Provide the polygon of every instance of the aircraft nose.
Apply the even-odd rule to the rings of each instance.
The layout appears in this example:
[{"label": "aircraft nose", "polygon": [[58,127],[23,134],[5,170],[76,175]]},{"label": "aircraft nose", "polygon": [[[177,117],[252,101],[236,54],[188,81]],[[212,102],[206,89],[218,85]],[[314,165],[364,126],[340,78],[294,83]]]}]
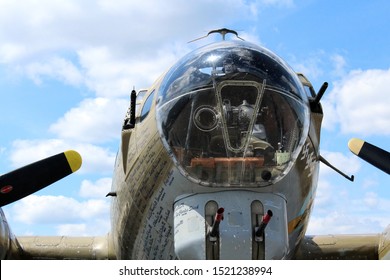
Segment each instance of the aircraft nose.
[{"label": "aircraft nose", "polygon": [[177,63],[167,74],[159,90],[157,109],[157,118],[160,132],[163,142],[184,175],[201,184],[215,186],[263,186],[268,185],[280,179],[292,165],[303,143],[302,139],[308,130],[308,112],[299,82],[293,86],[295,72],[291,73],[282,63],[261,50],[254,50],[241,43],[231,45],[219,44],[196,51]]}]

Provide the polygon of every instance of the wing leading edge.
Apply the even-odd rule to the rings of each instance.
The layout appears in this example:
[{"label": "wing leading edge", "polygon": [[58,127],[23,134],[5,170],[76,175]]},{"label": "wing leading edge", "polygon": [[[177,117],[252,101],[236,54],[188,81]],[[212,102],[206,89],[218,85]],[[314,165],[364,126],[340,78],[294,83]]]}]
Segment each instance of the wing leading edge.
[{"label": "wing leading edge", "polygon": [[21,248],[20,256],[24,259],[53,259],[62,260],[66,259],[81,260],[99,260],[116,259],[113,247],[113,243],[110,234],[102,236],[88,237],[47,236],[42,236],[36,237],[32,236],[24,237],[17,237]]},{"label": "wing leading edge", "polygon": [[382,234],[362,235],[329,235],[305,236],[305,237],[298,250],[296,256],[297,259],[314,260],[335,260],[342,259],[349,260],[353,259],[368,260],[390,260],[390,226],[388,226]]}]

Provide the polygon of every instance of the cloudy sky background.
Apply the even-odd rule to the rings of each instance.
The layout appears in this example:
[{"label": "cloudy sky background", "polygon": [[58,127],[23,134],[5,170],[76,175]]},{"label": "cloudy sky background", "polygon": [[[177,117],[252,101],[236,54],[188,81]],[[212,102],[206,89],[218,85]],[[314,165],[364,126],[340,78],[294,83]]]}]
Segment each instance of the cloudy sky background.
[{"label": "cloudy sky background", "polygon": [[347,142],[351,137],[360,137],[390,151],[390,53],[389,18],[390,2],[383,0],[364,1],[274,0],[241,1],[237,0],[157,1],[104,0],[96,1],[29,0],[25,1],[0,0],[0,175],[33,161],[70,149],[78,150],[83,158],[83,165],[79,172],[33,195],[3,208],[14,233],[18,235],[100,235],[110,231],[110,198],[104,198],[110,188],[114,162],[118,147],[121,126],[128,104],[129,94],[134,85],[137,89],[147,87],[164,71],[187,52],[219,38],[213,37],[190,44],[186,42],[204,35],[210,30],[225,27],[237,30],[242,38],[265,46],[281,56],[297,71],[305,73],[317,90],[325,80],[330,84],[322,102],[325,113],[321,146],[323,156],[346,173],[355,175],[355,182],[351,183],[325,166],[321,166],[319,186],[308,234],[381,232],[390,222],[390,191],[389,176],[357,158],[348,151]]}]

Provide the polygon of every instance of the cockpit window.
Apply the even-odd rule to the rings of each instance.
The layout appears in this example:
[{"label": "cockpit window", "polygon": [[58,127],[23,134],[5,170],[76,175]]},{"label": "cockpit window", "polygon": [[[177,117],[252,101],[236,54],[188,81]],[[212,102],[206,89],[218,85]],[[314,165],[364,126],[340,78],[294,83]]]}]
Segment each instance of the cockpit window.
[{"label": "cockpit window", "polygon": [[307,119],[308,115],[307,98],[301,84],[292,70],[275,56],[263,49],[257,49],[245,43],[226,42],[205,47],[187,56],[170,70],[158,93],[157,117],[162,138],[183,173],[192,179],[202,184],[212,186],[264,186],[283,178],[297,157],[308,129]]},{"label": "cockpit window", "polygon": [[145,119],[149,112],[151,108],[154,94],[154,90],[147,98],[145,102],[141,111],[140,118],[141,123],[144,119]]}]

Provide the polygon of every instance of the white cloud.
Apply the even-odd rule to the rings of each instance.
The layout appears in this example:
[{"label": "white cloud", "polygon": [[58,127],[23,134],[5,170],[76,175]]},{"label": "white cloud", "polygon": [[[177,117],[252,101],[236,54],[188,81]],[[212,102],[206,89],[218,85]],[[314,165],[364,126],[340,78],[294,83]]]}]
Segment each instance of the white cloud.
[{"label": "white cloud", "polygon": [[112,152],[107,148],[97,146],[89,144],[78,143],[70,141],[68,142],[58,139],[44,139],[42,140],[15,140],[12,145],[12,150],[10,154],[11,163],[14,168],[20,167],[38,160],[69,150],[75,150],[79,152],[83,161],[81,168],[78,172],[83,173],[99,172],[100,173],[111,174],[113,169],[116,153]]},{"label": "white cloud", "polygon": [[307,232],[308,235],[341,234],[370,234],[381,233],[389,224],[388,211],[377,215],[366,214],[362,213],[357,214],[349,211],[354,211],[350,209],[347,211],[329,211],[319,216],[311,216]]},{"label": "white cloud", "polygon": [[373,208],[377,207],[379,202],[378,195],[376,193],[372,192],[367,192],[364,198],[364,201],[365,205],[371,208]]},{"label": "white cloud", "polygon": [[307,233],[308,235],[341,234],[349,234],[358,233],[362,234],[375,233],[379,233],[383,231],[384,227],[381,222],[381,219],[373,218],[366,216],[350,215],[352,214],[348,213],[337,211],[331,211],[326,214],[320,217],[316,216],[311,217],[308,228]]},{"label": "white cloud", "polygon": [[16,60],[20,57],[23,57],[24,55],[27,51],[26,47],[18,44],[12,43],[5,43],[1,45],[0,46],[0,63],[5,63],[3,64],[11,63]]},{"label": "white cloud", "polygon": [[112,174],[116,156],[116,152],[112,152],[107,148],[86,144],[82,144],[80,145],[76,145],[75,148],[78,152],[79,151],[83,159],[83,164],[80,170],[81,173],[85,172],[90,173],[95,172],[101,174]]},{"label": "white cloud", "polygon": [[[7,214],[12,217],[12,223],[20,222],[26,225],[38,224],[42,227],[55,226],[56,230],[55,235],[80,236],[94,236],[106,234],[110,231],[110,227],[109,200],[105,199],[92,199],[84,201],[78,201],[72,198],[61,196],[43,196],[31,195],[13,204],[8,210]],[[30,235],[35,235],[34,230],[29,230],[23,234]]]},{"label": "white cloud", "polygon": [[378,211],[379,213],[388,212],[390,209],[390,200],[385,198],[379,197],[378,193],[370,191],[370,192],[365,193],[363,200],[365,206],[372,210]]},{"label": "white cloud", "polygon": [[84,77],[80,70],[71,61],[64,58],[58,57],[52,57],[44,62],[33,62],[25,66],[25,69],[21,69],[21,71],[25,71],[26,75],[38,85],[42,84],[42,78],[52,78],[73,86],[79,86],[83,84]]},{"label": "white cloud", "polygon": [[139,57],[135,57],[135,53],[130,53],[125,56],[119,56],[106,47],[96,47],[83,49],[78,51],[80,63],[85,71],[85,76],[86,86],[98,96],[107,97],[119,97],[128,96],[134,85],[137,89],[142,88],[149,87],[167,67],[175,62],[177,58],[177,53],[184,53],[184,51],[177,48],[173,45],[169,45],[171,48],[163,47],[154,50],[154,54],[149,54],[145,55],[143,51],[139,51]]},{"label": "white cloud", "polygon": [[25,3],[9,0],[3,0],[0,4],[0,24],[3,28],[0,37],[2,43],[18,46],[29,46],[22,52],[16,52],[24,56],[9,55],[13,52],[9,47],[0,54],[0,59],[6,57],[16,59],[13,61],[29,58],[34,54],[45,51],[78,49],[82,49],[90,46],[106,46],[118,53],[129,53],[138,54],[141,50],[148,52],[159,48],[173,41],[171,36],[181,34],[180,38],[193,38],[199,30],[209,31],[210,27],[221,27],[222,23],[234,22],[236,18],[250,15],[253,4],[249,4],[245,1],[225,0],[219,0],[215,1],[203,0],[187,2],[173,0],[161,2],[151,1],[96,1],[78,1],[74,0],[66,1],[32,1]]},{"label": "white cloud", "polygon": [[10,155],[11,163],[14,168],[20,167],[33,162],[50,156],[70,149],[68,145],[61,140],[57,139],[48,139],[44,140],[17,140],[13,141],[12,146],[12,151],[10,151]]},{"label": "white cloud", "polygon": [[365,178],[363,181],[362,185],[363,189],[370,190],[368,189],[373,189],[379,186],[379,182],[375,179],[370,177],[369,178]]},{"label": "white cloud", "polygon": [[[323,76],[326,75],[326,79],[339,79],[345,76],[345,70],[347,66],[347,62],[344,56],[338,52],[328,53],[323,50],[317,50],[304,55],[306,57],[296,57],[292,55],[290,58],[291,64],[296,72],[300,72],[305,74],[313,84],[313,85],[320,80],[321,84],[323,83]],[[333,69],[329,71],[324,69]],[[317,90],[320,88],[314,88]]]},{"label": "white cloud", "polygon": [[327,206],[325,207],[330,207],[333,202],[333,187],[330,183],[325,180],[320,180],[319,185],[318,184],[315,200],[315,208]]},{"label": "white cloud", "polygon": [[[75,86],[86,86],[100,97],[126,96],[133,87],[140,88],[148,87],[172,63],[196,45],[188,45],[184,43],[214,28],[219,28],[233,22],[238,18],[248,17],[252,12],[254,4],[243,1],[227,0],[210,1],[206,0],[187,2],[173,0],[161,2],[151,1],[96,1],[35,1],[27,3],[5,0],[0,2],[0,62],[5,63],[13,74],[22,74],[38,84],[43,83],[46,78],[56,79],[64,83]],[[181,44],[176,44],[176,38],[181,38]]]},{"label": "white cloud", "polygon": [[292,64],[296,72],[300,72],[311,79],[314,80],[323,75],[323,71],[321,66],[322,62],[321,56],[320,54],[317,54],[309,56],[303,60],[299,60],[299,63],[297,58],[292,58]]},{"label": "white cloud", "polygon": [[332,90],[323,102],[324,110],[328,114],[324,120],[324,127],[331,129],[336,125],[340,126],[342,132],[358,135],[362,137],[366,136],[377,135],[390,136],[390,111],[388,107],[390,103],[390,96],[388,93],[388,82],[390,79],[390,70],[371,69],[369,70],[358,70],[352,71],[343,79],[335,84]]},{"label": "white cloud", "polygon": [[331,56],[331,62],[332,60],[334,70],[332,72],[332,76],[337,77],[341,77],[345,75],[345,68],[347,63],[345,58],[341,55],[339,54],[335,54]]},{"label": "white cloud", "polygon": [[[321,153],[324,158],[330,163],[334,166],[339,169],[342,169],[343,172],[349,174],[354,174],[358,172],[361,167],[361,163],[359,159],[357,157],[350,153],[347,155],[342,154],[344,153],[336,152],[322,151]],[[322,163],[321,162],[320,172],[320,176],[321,178],[326,176],[330,174],[331,175],[336,175],[335,171],[329,167]]]},{"label": "white cloud", "polygon": [[120,134],[122,122],[130,102],[125,99],[94,98],[96,99],[85,99],[76,107],[70,110],[61,118],[56,122],[50,126],[50,131],[54,133],[59,137],[80,142],[97,143],[103,143],[112,140],[117,140]]},{"label": "white cloud", "polygon": [[63,236],[98,236],[107,234],[110,230],[110,223],[109,219],[103,220],[98,218],[94,220],[87,223],[69,224],[61,224],[57,226],[56,227],[56,235]]},{"label": "white cloud", "polygon": [[0,40],[8,47],[0,50],[0,61],[14,62],[23,60],[43,51],[49,51],[62,46],[68,46],[74,42],[66,34],[70,34],[69,29],[73,29],[77,26],[77,22],[73,21],[75,16],[79,18],[83,15],[75,2],[69,1],[29,1],[24,3],[20,3],[10,0],[0,1],[0,27],[1,25]]},{"label": "white cloud", "polygon": [[80,189],[80,196],[86,198],[103,198],[110,191],[111,187],[112,179],[110,178],[102,178],[94,182],[89,181],[91,180],[83,180]]},{"label": "white cloud", "polygon": [[[321,163],[320,174],[320,178],[318,183],[317,194],[315,199],[313,212],[310,219],[307,234],[353,234],[380,233],[390,222],[390,200],[385,198],[380,197],[375,187],[378,183],[371,176],[368,181],[365,177],[359,176],[353,183],[347,181],[325,165]],[[341,153],[325,151],[322,153],[327,160],[347,174],[356,174],[362,172],[361,162],[357,157],[348,154],[347,156]]]},{"label": "white cloud", "polygon": [[55,224],[72,223],[103,217],[108,218],[109,208],[109,204],[108,200],[100,199],[102,200],[89,200],[80,202],[72,198],[61,196],[43,196],[31,195],[19,201],[12,206],[13,218],[17,221],[29,224],[37,223],[46,224]]},{"label": "white cloud", "polygon": [[[317,197],[315,201],[313,214],[310,219],[307,234],[354,234],[379,233],[383,231],[386,226],[390,223],[389,217],[390,213],[390,199],[380,198],[378,194],[374,192],[368,192],[359,197],[355,197],[360,195],[359,188],[355,186],[351,186],[354,190],[330,182],[329,179],[321,179],[318,189]],[[355,191],[358,195],[354,195]]]},{"label": "white cloud", "polygon": [[[84,236],[86,231],[88,230],[87,225],[83,223],[79,224],[61,224],[57,226],[56,225],[57,231],[59,236]],[[93,236],[97,234],[91,234]]]}]

